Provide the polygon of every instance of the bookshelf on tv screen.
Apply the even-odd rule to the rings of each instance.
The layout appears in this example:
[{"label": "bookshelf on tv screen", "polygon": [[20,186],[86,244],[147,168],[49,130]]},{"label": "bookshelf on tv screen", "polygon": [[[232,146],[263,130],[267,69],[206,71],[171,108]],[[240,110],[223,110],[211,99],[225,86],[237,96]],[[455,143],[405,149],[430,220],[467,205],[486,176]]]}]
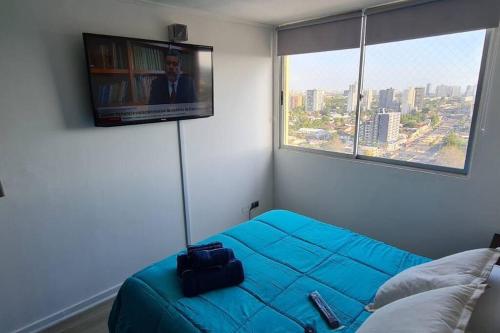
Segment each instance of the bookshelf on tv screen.
[{"label": "bookshelf on tv screen", "polygon": [[129,38],[83,33],[86,54],[92,101],[96,126],[112,126],[195,118],[213,116],[213,83],[212,48],[213,47]]}]

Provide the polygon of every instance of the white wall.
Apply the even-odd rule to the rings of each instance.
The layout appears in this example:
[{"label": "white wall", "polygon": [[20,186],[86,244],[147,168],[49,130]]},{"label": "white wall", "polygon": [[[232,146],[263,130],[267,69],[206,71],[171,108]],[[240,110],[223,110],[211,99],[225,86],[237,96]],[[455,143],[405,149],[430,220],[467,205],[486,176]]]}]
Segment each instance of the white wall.
[{"label": "white wall", "polygon": [[[184,121],[193,239],[198,240],[246,219],[241,209],[255,199],[261,201],[261,211],[273,207],[272,138],[272,85],[271,28],[234,22],[179,9],[109,0],[29,0],[24,1],[2,1],[0,11],[0,176],[7,194],[0,202],[0,332],[12,331],[96,295],[97,299],[137,270],[180,249],[184,242],[176,128],[175,123],[150,124],[115,128],[95,128],[92,121],[81,33],[87,32],[166,40],[166,25],[174,22],[188,24],[191,43],[213,45],[215,74],[215,118]],[[54,316],[38,324],[50,322]]]},{"label": "white wall", "polygon": [[492,75],[491,96],[482,100],[484,107],[481,112],[487,111],[486,133],[478,135],[474,149],[470,175],[466,177],[442,175],[372,163],[336,158],[278,148],[275,156],[276,166],[276,207],[294,210],[340,226],[346,227],[408,250],[431,257],[438,257],[462,250],[479,247],[487,247],[494,233],[500,232],[500,93],[500,51],[496,42],[497,51],[490,71]]}]

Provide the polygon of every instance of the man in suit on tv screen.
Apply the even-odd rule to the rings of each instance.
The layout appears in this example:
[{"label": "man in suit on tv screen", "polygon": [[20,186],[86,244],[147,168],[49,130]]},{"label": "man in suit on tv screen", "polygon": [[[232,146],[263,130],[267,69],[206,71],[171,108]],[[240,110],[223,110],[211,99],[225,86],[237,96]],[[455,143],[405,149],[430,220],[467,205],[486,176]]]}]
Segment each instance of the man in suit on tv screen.
[{"label": "man in suit on tv screen", "polygon": [[197,102],[193,79],[180,71],[180,53],[175,50],[169,50],[165,56],[165,60],[166,74],[155,79],[152,83],[149,104],[167,104],[190,103]]}]

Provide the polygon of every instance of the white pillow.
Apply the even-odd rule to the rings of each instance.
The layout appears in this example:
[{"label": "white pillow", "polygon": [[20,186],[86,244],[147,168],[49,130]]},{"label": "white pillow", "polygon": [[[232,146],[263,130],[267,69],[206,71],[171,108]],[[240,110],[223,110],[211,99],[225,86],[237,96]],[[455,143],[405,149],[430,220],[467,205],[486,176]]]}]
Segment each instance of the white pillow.
[{"label": "white pillow", "polygon": [[471,284],[446,287],[424,292],[401,299],[385,306],[374,313],[362,324],[357,333],[448,333],[464,333],[477,300],[484,291],[486,285],[477,285]]},{"label": "white pillow", "polygon": [[500,317],[499,313],[500,309],[500,266],[494,266],[490,275],[487,281],[487,286],[483,295],[479,300],[473,313],[468,327],[467,328],[467,332],[474,333],[496,333],[500,332]]},{"label": "white pillow", "polygon": [[466,251],[445,257],[406,269],[385,282],[378,290],[373,303],[367,306],[367,311],[372,311],[397,300],[406,297],[419,293],[439,288],[457,285],[474,284],[479,284],[486,281],[494,265],[500,256],[500,248],[496,249],[490,249],[486,248]]}]

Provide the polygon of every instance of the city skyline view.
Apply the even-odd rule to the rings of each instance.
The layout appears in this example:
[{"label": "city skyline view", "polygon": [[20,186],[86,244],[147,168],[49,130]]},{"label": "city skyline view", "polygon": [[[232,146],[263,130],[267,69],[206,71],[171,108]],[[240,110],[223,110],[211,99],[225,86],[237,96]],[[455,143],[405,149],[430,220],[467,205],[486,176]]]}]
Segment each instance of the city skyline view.
[{"label": "city skyline view", "polygon": [[[401,90],[411,86],[425,86],[428,82],[437,85],[458,85],[465,89],[467,85],[477,84],[477,74],[480,69],[486,31],[481,30],[462,33],[366,46],[365,51],[364,82],[364,89],[371,89],[380,90],[390,88]],[[330,91],[343,91],[358,79],[360,49],[351,49],[294,55],[290,59],[289,67],[293,69],[293,74],[289,79],[289,90],[294,91],[302,91],[310,89],[318,89]],[[449,71],[450,63],[455,70]],[[315,61],[310,62],[313,56]]]},{"label": "city skyline view", "polygon": [[[354,53],[359,54],[359,50],[345,50],[286,56],[284,62],[285,105],[287,126],[285,144],[348,154],[353,154],[355,141],[354,136],[358,129],[358,154],[366,156],[459,169],[464,169],[474,112],[476,93],[483,52],[485,30],[368,46],[366,48],[365,69],[360,109],[359,124],[356,124],[359,60],[354,59]],[[335,83],[326,88],[325,79]]]}]

